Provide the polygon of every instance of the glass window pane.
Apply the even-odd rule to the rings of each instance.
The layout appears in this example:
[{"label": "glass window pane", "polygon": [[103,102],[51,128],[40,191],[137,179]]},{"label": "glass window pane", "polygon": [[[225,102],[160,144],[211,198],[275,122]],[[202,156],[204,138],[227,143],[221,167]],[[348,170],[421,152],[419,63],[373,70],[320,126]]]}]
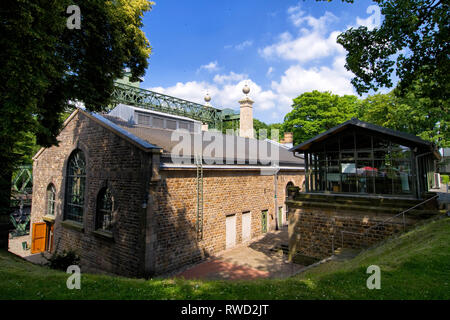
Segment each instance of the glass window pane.
[{"label": "glass window pane", "polygon": [[376,168],[375,183],[375,193],[380,194],[393,194],[393,183],[392,185],[393,175],[391,163],[389,160],[374,160],[374,168]]},{"label": "glass window pane", "polygon": [[51,183],[47,189],[47,214],[50,215],[55,215],[55,206],[56,194],[56,190],[52,183]]},{"label": "glass window pane", "polygon": [[68,175],[67,180],[66,195],[65,199],[66,203],[66,209],[65,218],[73,221],[82,222],[83,218],[83,211],[85,191],[85,182],[86,164],[85,160],[84,155],[80,150],[75,150],[72,154],[69,159],[68,164]]},{"label": "glass window pane", "polygon": [[393,186],[395,194],[408,194],[412,193],[412,189],[413,177],[411,171],[411,165],[410,161],[393,161],[393,173],[394,171],[393,180]]},{"label": "glass window pane", "polygon": [[355,192],[357,191],[356,184],[356,172],[355,161],[346,161],[341,163],[342,185],[342,192]]},{"label": "glass window pane", "polygon": [[176,130],[176,121],[167,119],[166,122],[166,127],[167,129]]},{"label": "glass window pane", "polygon": [[357,175],[358,193],[374,193],[374,178],[378,170],[372,166],[372,160],[357,160]]},{"label": "glass window pane", "polygon": [[158,128],[164,128],[164,119],[157,117],[153,117],[152,120],[152,126]]},{"label": "glass window pane", "polygon": [[98,195],[97,202],[97,214],[96,229],[101,229],[105,231],[112,231],[112,214],[114,206],[113,198],[111,192],[109,188],[102,188]]},{"label": "glass window pane", "polygon": [[353,160],[355,159],[355,155],[354,152],[342,152],[341,155],[341,159],[344,160]]},{"label": "glass window pane", "polygon": [[372,153],[371,151],[364,151],[358,150],[357,155],[358,159],[371,159],[373,158]]},{"label": "glass window pane", "polygon": [[340,147],[341,151],[349,151],[353,152],[355,149],[354,136],[353,132],[346,132],[341,136],[340,143]]},{"label": "glass window pane", "polygon": [[139,113],[137,115],[137,120],[138,124],[143,125],[150,126],[150,116],[148,115],[146,115]]},{"label": "glass window pane", "polygon": [[326,152],[338,152],[339,150],[339,139],[337,136],[326,141],[325,148]]},{"label": "glass window pane", "polygon": [[329,161],[328,163],[326,180],[327,186],[327,190],[331,192],[340,192],[340,178],[341,180],[339,163],[338,159],[333,161]]},{"label": "glass window pane", "polygon": [[189,130],[189,123],[181,121],[179,123],[179,127],[180,129],[184,129]]},{"label": "glass window pane", "polygon": [[373,136],[373,149],[378,149],[387,150],[389,146],[389,141],[386,140],[382,138],[375,136]]},{"label": "glass window pane", "polygon": [[357,133],[356,136],[356,148],[359,149],[363,149],[370,150],[372,147],[372,139],[371,135],[366,134],[362,133]]},{"label": "glass window pane", "polygon": [[407,159],[409,160],[411,156],[411,151],[408,147],[394,144],[394,145],[391,146],[391,149],[390,154],[392,159]]},{"label": "glass window pane", "polygon": [[385,159],[389,159],[389,153],[388,149],[382,149],[384,150],[378,149],[374,149],[374,159],[385,160]]}]

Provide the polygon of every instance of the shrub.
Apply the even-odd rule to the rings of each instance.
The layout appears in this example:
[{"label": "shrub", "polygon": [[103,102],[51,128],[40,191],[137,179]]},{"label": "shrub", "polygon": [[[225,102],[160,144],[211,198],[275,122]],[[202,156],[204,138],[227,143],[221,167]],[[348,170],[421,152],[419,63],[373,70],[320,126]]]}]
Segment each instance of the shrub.
[{"label": "shrub", "polygon": [[443,184],[448,184],[450,180],[449,176],[447,175],[441,175],[441,179]]},{"label": "shrub", "polygon": [[55,252],[51,257],[47,259],[48,263],[47,264],[50,268],[55,269],[66,271],[69,266],[74,265],[78,265],[80,260],[79,256],[73,251],[72,250],[66,251],[65,250],[60,254],[59,254]]}]

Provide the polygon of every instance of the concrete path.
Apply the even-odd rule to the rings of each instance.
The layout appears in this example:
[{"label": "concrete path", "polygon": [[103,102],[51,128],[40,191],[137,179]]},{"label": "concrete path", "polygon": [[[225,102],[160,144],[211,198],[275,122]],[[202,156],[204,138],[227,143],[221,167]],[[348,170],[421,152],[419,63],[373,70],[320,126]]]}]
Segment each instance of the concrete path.
[{"label": "concrete path", "polygon": [[[42,265],[47,263],[47,261],[43,255],[44,254],[49,257],[48,253],[41,253],[31,254],[30,245],[31,247],[31,238],[30,234],[25,236],[15,237],[9,239],[9,249],[8,247],[9,252],[13,253],[23,258],[28,261],[33,263]],[[22,243],[26,241],[28,248],[24,250]]]},{"label": "concrete path", "polygon": [[194,266],[175,276],[189,279],[243,279],[270,278],[283,278],[291,276],[299,272],[304,266],[287,262],[287,256],[281,251],[281,245],[288,245],[288,237],[287,226],[282,229],[284,230],[271,232],[264,235],[247,244],[242,244],[231,249],[226,250],[207,261]]}]

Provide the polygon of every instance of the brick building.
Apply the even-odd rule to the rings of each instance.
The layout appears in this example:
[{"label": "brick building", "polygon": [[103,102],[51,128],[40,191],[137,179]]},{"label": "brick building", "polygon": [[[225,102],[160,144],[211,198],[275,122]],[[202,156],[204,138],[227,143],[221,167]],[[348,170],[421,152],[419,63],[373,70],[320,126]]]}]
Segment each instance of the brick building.
[{"label": "brick building", "polygon": [[[58,137],[59,145],[42,149],[35,155],[33,168],[32,243],[33,252],[45,251],[60,252],[71,249],[80,254],[82,271],[98,271],[136,277],[162,274],[173,271],[263,234],[287,223],[285,202],[287,184],[301,186],[304,178],[303,160],[296,157],[286,148],[277,143],[232,135],[225,135],[209,131],[202,131],[202,123],[191,119],[124,105],[120,105],[108,114],[97,114],[78,109],[67,119]],[[179,140],[173,141],[175,129],[184,129],[183,139],[191,140],[192,150],[180,152]],[[271,160],[276,154],[280,161],[276,167],[258,160],[258,155],[269,150]],[[213,142],[228,148],[231,141],[232,158],[227,151],[222,154],[218,147],[211,152]],[[250,102],[246,99],[246,108]]]}]

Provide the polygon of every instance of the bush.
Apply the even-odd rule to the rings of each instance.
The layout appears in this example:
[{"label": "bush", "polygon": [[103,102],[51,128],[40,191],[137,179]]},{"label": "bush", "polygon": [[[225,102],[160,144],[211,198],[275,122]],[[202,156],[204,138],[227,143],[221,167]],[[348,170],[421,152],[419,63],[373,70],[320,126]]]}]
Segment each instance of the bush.
[{"label": "bush", "polygon": [[441,179],[443,184],[448,184],[450,180],[449,176],[447,175],[441,175]]},{"label": "bush", "polygon": [[69,266],[74,265],[78,265],[80,261],[79,257],[75,252],[71,250],[67,251],[64,250],[61,254],[59,254],[55,252],[51,257],[47,259],[48,263],[47,264],[50,268],[55,269],[66,271]]}]

